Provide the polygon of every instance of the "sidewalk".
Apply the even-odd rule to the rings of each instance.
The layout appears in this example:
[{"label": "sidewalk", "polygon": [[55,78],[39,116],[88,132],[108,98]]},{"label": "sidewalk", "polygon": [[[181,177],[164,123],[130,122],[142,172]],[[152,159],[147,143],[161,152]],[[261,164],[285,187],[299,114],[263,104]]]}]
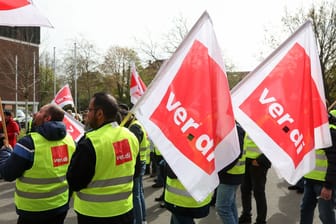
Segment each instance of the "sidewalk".
[{"label": "sidewalk", "polygon": [[[300,212],[299,211],[300,202],[302,194],[298,194],[294,191],[290,191],[287,189],[288,185],[284,180],[278,178],[272,168],[271,168],[268,174],[267,187],[268,215],[267,224],[297,224],[299,221]],[[149,176],[144,176],[144,182],[147,212],[147,220],[148,224],[168,224],[170,219],[170,213],[166,209],[159,206],[159,203],[154,201],[155,197],[161,196],[162,188],[152,188],[151,185],[154,184],[154,178],[150,178]],[[0,179],[0,223],[9,224],[16,224],[17,217],[13,201],[14,182],[10,183],[4,182]],[[196,224],[215,224],[220,223],[218,216],[216,215],[215,208],[211,207],[210,213],[208,217],[202,219],[196,220]],[[65,224],[76,224],[76,215],[71,207],[66,219]],[[241,211],[240,194],[238,190],[237,201],[239,214]],[[319,223],[318,216],[315,211],[315,216],[314,223]],[[253,201],[253,220],[255,220],[255,204]]]}]

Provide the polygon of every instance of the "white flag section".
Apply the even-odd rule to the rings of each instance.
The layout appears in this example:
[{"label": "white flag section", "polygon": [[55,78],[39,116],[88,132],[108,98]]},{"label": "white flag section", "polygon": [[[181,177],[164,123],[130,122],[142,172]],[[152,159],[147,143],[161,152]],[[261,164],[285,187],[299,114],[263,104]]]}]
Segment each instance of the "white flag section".
[{"label": "white flag section", "polygon": [[52,28],[53,27],[47,18],[41,12],[31,0],[0,0],[0,25],[5,26],[36,26],[40,27],[41,26],[48,27]]},{"label": "white flag section", "polygon": [[135,105],[138,100],[144,93],[146,89],[146,86],[139,75],[138,74],[134,63],[131,63],[131,74],[130,85],[130,89],[131,103]]},{"label": "white flag section", "polygon": [[207,12],[204,12],[192,29],[172,56],[162,67],[144,94],[132,110],[139,121],[143,124],[149,135],[179,179],[195,200],[201,201],[209,195],[216,188],[219,183],[217,172],[237,158],[240,152],[237,132],[233,115],[230,93],[223,60],[213,28],[211,20]]},{"label": "white flag section", "polygon": [[67,105],[72,105],[74,108],[74,103],[71,92],[70,88],[68,84],[67,84],[59,90],[55,96],[52,102],[53,103],[57,104],[58,106],[62,108]]},{"label": "white flag section", "polygon": [[315,149],[329,147],[331,143],[322,76],[315,38],[311,22],[307,21],[277,49],[231,91],[233,106],[236,119],[263,152],[270,160],[280,175],[286,179],[289,183],[294,184],[305,174],[315,167]]}]

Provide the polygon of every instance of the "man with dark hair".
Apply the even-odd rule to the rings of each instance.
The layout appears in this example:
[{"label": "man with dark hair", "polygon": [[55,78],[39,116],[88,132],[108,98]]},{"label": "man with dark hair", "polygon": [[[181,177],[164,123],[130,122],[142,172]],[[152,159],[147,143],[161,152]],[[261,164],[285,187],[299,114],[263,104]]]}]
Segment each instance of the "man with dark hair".
[{"label": "man with dark hair", "polygon": [[74,209],[77,214],[77,220],[78,224],[96,223],[123,224],[133,224],[133,204],[132,199],[133,177],[135,170],[136,158],[139,152],[139,144],[135,135],[126,128],[119,126],[116,121],[118,114],[118,105],[114,97],[105,93],[96,93],[90,100],[87,117],[87,123],[92,129],[86,133],[84,137],[79,141],[67,172],[67,179],[69,184],[70,190],[75,191],[74,196]]},{"label": "man with dark hair", "polygon": [[62,121],[64,116],[63,110],[54,104],[47,104],[40,109],[36,114],[33,121],[35,130],[19,140],[8,159],[4,160],[0,157],[0,175],[4,180],[9,181],[16,180],[15,203],[18,216],[18,224],[63,224],[69,207],[68,201],[69,195],[68,185],[65,177],[71,156],[75,149],[75,144],[71,136],[67,134],[65,125]]}]

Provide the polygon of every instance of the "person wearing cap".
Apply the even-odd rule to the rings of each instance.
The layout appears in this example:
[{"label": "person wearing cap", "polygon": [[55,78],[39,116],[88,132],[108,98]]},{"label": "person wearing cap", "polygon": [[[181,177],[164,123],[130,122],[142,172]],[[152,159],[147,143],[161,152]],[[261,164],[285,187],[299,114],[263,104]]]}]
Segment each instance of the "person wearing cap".
[{"label": "person wearing cap", "polygon": [[[4,153],[0,152],[0,175],[6,181],[16,181],[14,200],[18,217],[17,223],[22,224],[63,224],[69,207],[69,188],[65,177],[71,156],[75,149],[75,144],[71,136],[67,134],[66,127],[63,122],[64,114],[63,110],[53,104],[46,104],[35,114],[34,121],[35,130],[27,135],[21,138],[14,147],[13,151],[9,157]],[[7,160],[2,156],[8,157]]]},{"label": "person wearing cap", "polygon": [[[11,112],[7,110],[4,111],[4,112],[6,128],[8,137],[8,141],[9,145],[13,148],[17,141],[17,139],[20,133],[20,128],[17,122],[15,121],[14,120]],[[0,129],[0,138],[3,138],[4,136],[4,132],[1,124]]]}]

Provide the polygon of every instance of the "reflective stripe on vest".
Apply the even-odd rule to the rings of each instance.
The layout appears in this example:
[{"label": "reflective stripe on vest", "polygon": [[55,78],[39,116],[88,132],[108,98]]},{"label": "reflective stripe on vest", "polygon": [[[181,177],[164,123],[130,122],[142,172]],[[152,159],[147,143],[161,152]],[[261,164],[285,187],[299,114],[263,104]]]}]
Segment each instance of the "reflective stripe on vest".
[{"label": "reflective stripe on vest", "polygon": [[33,131],[30,135],[34,143],[35,148],[34,153],[34,160],[33,165],[30,169],[25,171],[22,176],[16,180],[15,201],[17,208],[21,210],[35,212],[49,210],[57,208],[67,203],[68,201],[68,186],[65,175],[72,155],[75,149],[75,144],[72,138],[68,134],[64,139],[56,141],[49,141],[39,134]]},{"label": "reflective stripe on vest", "polygon": [[90,140],[94,148],[96,156],[96,163],[94,176],[88,186],[75,194],[74,207],[75,211],[87,216],[102,217],[111,217],[120,215],[130,211],[133,207],[132,197],[133,179],[135,168],[136,158],[139,152],[139,144],[137,139],[133,133],[126,128],[120,126],[114,122],[115,123],[106,124],[98,129],[91,131],[86,134],[86,138]]},{"label": "reflective stripe on vest", "polygon": [[247,134],[245,134],[244,141],[244,150],[246,150],[246,158],[255,159],[260,155],[262,154],[258,147],[257,146]]},{"label": "reflective stripe on vest", "polygon": [[[325,178],[328,166],[328,161],[325,152],[325,150],[321,149],[317,149],[319,150],[315,150],[316,158],[315,163],[315,167],[312,171],[305,175],[304,176],[305,178],[322,181],[325,181]],[[332,129],[336,129],[336,126],[332,124],[331,124],[328,126]]]},{"label": "reflective stripe on vest", "polygon": [[321,149],[319,149],[315,151],[316,156],[315,167],[312,171],[305,175],[304,176],[305,178],[322,181],[325,181],[325,177],[328,165],[327,156],[326,158],[325,151]]},{"label": "reflective stripe on vest", "polygon": [[184,187],[178,179],[174,179],[167,177],[166,183],[165,194],[165,201],[174,205],[187,208],[197,208],[202,207],[210,203],[212,195],[213,194],[209,194],[202,202],[197,202]]},{"label": "reflective stripe on vest", "polygon": [[246,154],[246,150],[243,150],[243,154],[239,160],[237,162],[234,167],[231,168],[231,169],[226,172],[230,174],[235,174],[239,175],[240,174],[244,174],[245,172],[245,166]]}]

